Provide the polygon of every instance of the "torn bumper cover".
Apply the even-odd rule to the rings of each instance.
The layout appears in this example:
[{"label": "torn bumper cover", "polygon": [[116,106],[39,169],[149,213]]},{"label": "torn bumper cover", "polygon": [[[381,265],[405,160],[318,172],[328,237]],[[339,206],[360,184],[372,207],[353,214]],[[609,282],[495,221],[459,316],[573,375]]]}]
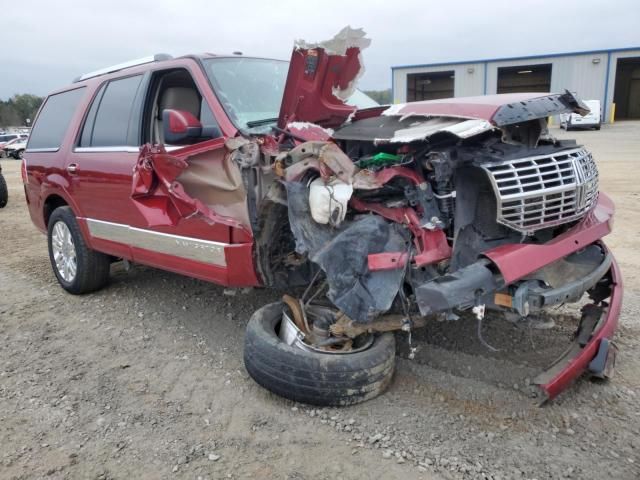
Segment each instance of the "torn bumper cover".
[{"label": "torn bumper cover", "polygon": [[[545,400],[552,399],[585,371],[599,377],[609,376],[611,368],[615,362],[616,348],[612,341],[620,313],[622,300],[622,280],[618,266],[613,256],[600,239],[611,231],[613,204],[607,196],[601,193],[597,205],[582,221],[566,232],[544,245],[528,244],[506,245],[484,252],[485,258],[455,272],[419,286],[415,291],[418,304],[423,315],[446,311],[455,308],[465,308],[492,298],[497,291],[520,280],[525,282],[514,293],[511,306],[516,309],[528,310],[576,300],[589,290],[593,303],[583,307],[581,320],[573,342],[560,358],[533,381],[543,392]],[[572,257],[588,257],[588,270],[583,276],[570,275],[567,281],[546,289],[527,286],[534,285],[536,273],[547,267]]]},{"label": "torn bumper cover", "polygon": [[[422,315],[428,315],[448,310],[452,308],[471,307],[479,298],[491,295],[498,289],[525,278],[546,267],[598,241],[610,232],[614,209],[612,201],[601,192],[596,206],[574,227],[545,244],[508,244],[483,252],[486,258],[452,273],[423,284],[416,288],[416,299]],[[607,269],[600,264],[604,262],[613,263],[609,253],[602,262],[598,262],[597,270],[605,274]],[[590,282],[576,280],[573,289],[585,287]],[[561,292],[564,285],[551,292],[548,299]],[[571,298],[575,292],[570,288],[565,293]],[[591,280],[597,280],[595,272]]]},{"label": "torn bumper cover", "polygon": [[610,294],[607,301],[598,306],[591,304],[584,307],[579,329],[573,342],[560,358],[556,360],[551,367],[534,379],[533,383],[539,386],[545,396],[544,400],[552,399],[569,386],[569,384],[586,371],[595,376],[600,377],[610,376],[610,372],[615,362],[617,350],[612,341],[617,326],[622,304],[623,286],[621,274],[617,263],[613,259],[609,273]]}]

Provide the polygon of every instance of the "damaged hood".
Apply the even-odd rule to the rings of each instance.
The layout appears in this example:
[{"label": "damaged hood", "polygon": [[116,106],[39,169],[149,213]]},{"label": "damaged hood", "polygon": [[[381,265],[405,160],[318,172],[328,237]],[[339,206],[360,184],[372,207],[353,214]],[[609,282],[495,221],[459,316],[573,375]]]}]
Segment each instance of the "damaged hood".
[{"label": "damaged hood", "polygon": [[429,117],[437,116],[486,121],[497,127],[503,126],[565,113],[576,113],[582,115],[589,113],[589,107],[571,93],[567,91],[562,94],[521,93],[489,95],[483,96],[451,98],[391,105],[382,115],[399,117],[403,118],[416,116]]},{"label": "damaged hood", "polygon": [[355,90],[357,80],[364,72],[361,51],[370,45],[370,39],[366,38],[363,29],[353,29],[347,26],[332,39],[316,43],[309,43],[303,40],[296,41],[291,59],[278,120],[278,127],[284,129],[290,122],[309,122],[325,127],[336,127],[342,124],[355,112],[356,108],[345,103]]},{"label": "damaged hood", "polygon": [[333,138],[345,140],[364,140],[378,143],[406,143],[425,140],[436,135],[450,135],[462,140],[493,129],[563,113],[577,113],[583,115],[589,112],[588,107],[571,93],[567,92],[562,94],[523,93],[441,99],[392,105],[377,116],[354,121],[335,131]]}]

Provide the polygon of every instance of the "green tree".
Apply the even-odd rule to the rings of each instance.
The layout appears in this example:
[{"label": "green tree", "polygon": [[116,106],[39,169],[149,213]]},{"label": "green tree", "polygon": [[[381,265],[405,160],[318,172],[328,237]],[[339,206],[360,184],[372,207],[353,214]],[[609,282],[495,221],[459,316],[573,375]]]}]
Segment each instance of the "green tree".
[{"label": "green tree", "polygon": [[383,90],[366,90],[363,92],[379,103],[383,105],[390,104],[392,103],[391,93],[391,89],[387,89]]},{"label": "green tree", "polygon": [[43,101],[43,98],[32,94],[17,94],[7,101],[0,100],[0,127],[15,126],[23,126],[27,124],[26,121],[28,119],[32,121]]}]

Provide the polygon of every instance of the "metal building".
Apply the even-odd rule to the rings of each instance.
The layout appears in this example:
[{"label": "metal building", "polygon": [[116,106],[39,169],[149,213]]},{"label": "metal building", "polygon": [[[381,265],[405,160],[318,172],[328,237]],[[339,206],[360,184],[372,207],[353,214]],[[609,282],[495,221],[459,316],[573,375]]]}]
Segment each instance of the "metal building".
[{"label": "metal building", "polygon": [[508,58],[498,58],[433,64],[392,66],[392,96],[394,103],[452,97],[474,96],[487,94],[521,92],[562,92],[566,89],[576,93],[584,100],[597,99],[601,101],[603,121],[608,122],[612,119],[640,119],[640,47],[575,52]]}]

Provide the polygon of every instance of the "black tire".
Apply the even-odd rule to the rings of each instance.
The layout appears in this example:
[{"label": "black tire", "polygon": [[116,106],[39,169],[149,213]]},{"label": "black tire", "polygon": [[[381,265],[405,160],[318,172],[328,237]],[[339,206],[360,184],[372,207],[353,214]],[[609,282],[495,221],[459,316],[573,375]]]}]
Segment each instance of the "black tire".
[{"label": "black tire", "polygon": [[244,354],[245,367],[252,378],[263,387],[280,396],[303,403],[324,406],[347,406],[371,399],[382,393],[389,385],[393,376],[395,364],[395,338],[390,332],[376,337],[372,345],[366,350],[351,354],[326,354],[306,351],[286,344],[277,335],[276,328],[281,320],[283,308],[281,301],[262,307],[253,314],[247,326],[245,339]]},{"label": "black tire", "polygon": [[601,131],[601,125],[597,125],[595,128],[595,130],[599,131],[600,129]]},{"label": "black tire", "polygon": [[6,206],[8,202],[8,188],[4,177],[0,172],[0,208],[2,208]]},{"label": "black tire", "polygon": [[23,159],[24,153],[24,149],[22,149],[17,151],[16,156],[15,158],[20,160]]},{"label": "black tire", "polygon": [[[75,216],[70,207],[64,206],[54,210],[49,219],[47,240],[50,261],[55,275],[61,286],[71,294],[82,294],[95,291],[106,285],[109,279],[110,261],[109,256],[95,251],[88,248],[81,232]],[[63,222],[69,230],[75,248],[76,262],[77,267],[75,275],[71,281],[65,280],[57,269],[52,247],[52,232],[57,222]]]}]

